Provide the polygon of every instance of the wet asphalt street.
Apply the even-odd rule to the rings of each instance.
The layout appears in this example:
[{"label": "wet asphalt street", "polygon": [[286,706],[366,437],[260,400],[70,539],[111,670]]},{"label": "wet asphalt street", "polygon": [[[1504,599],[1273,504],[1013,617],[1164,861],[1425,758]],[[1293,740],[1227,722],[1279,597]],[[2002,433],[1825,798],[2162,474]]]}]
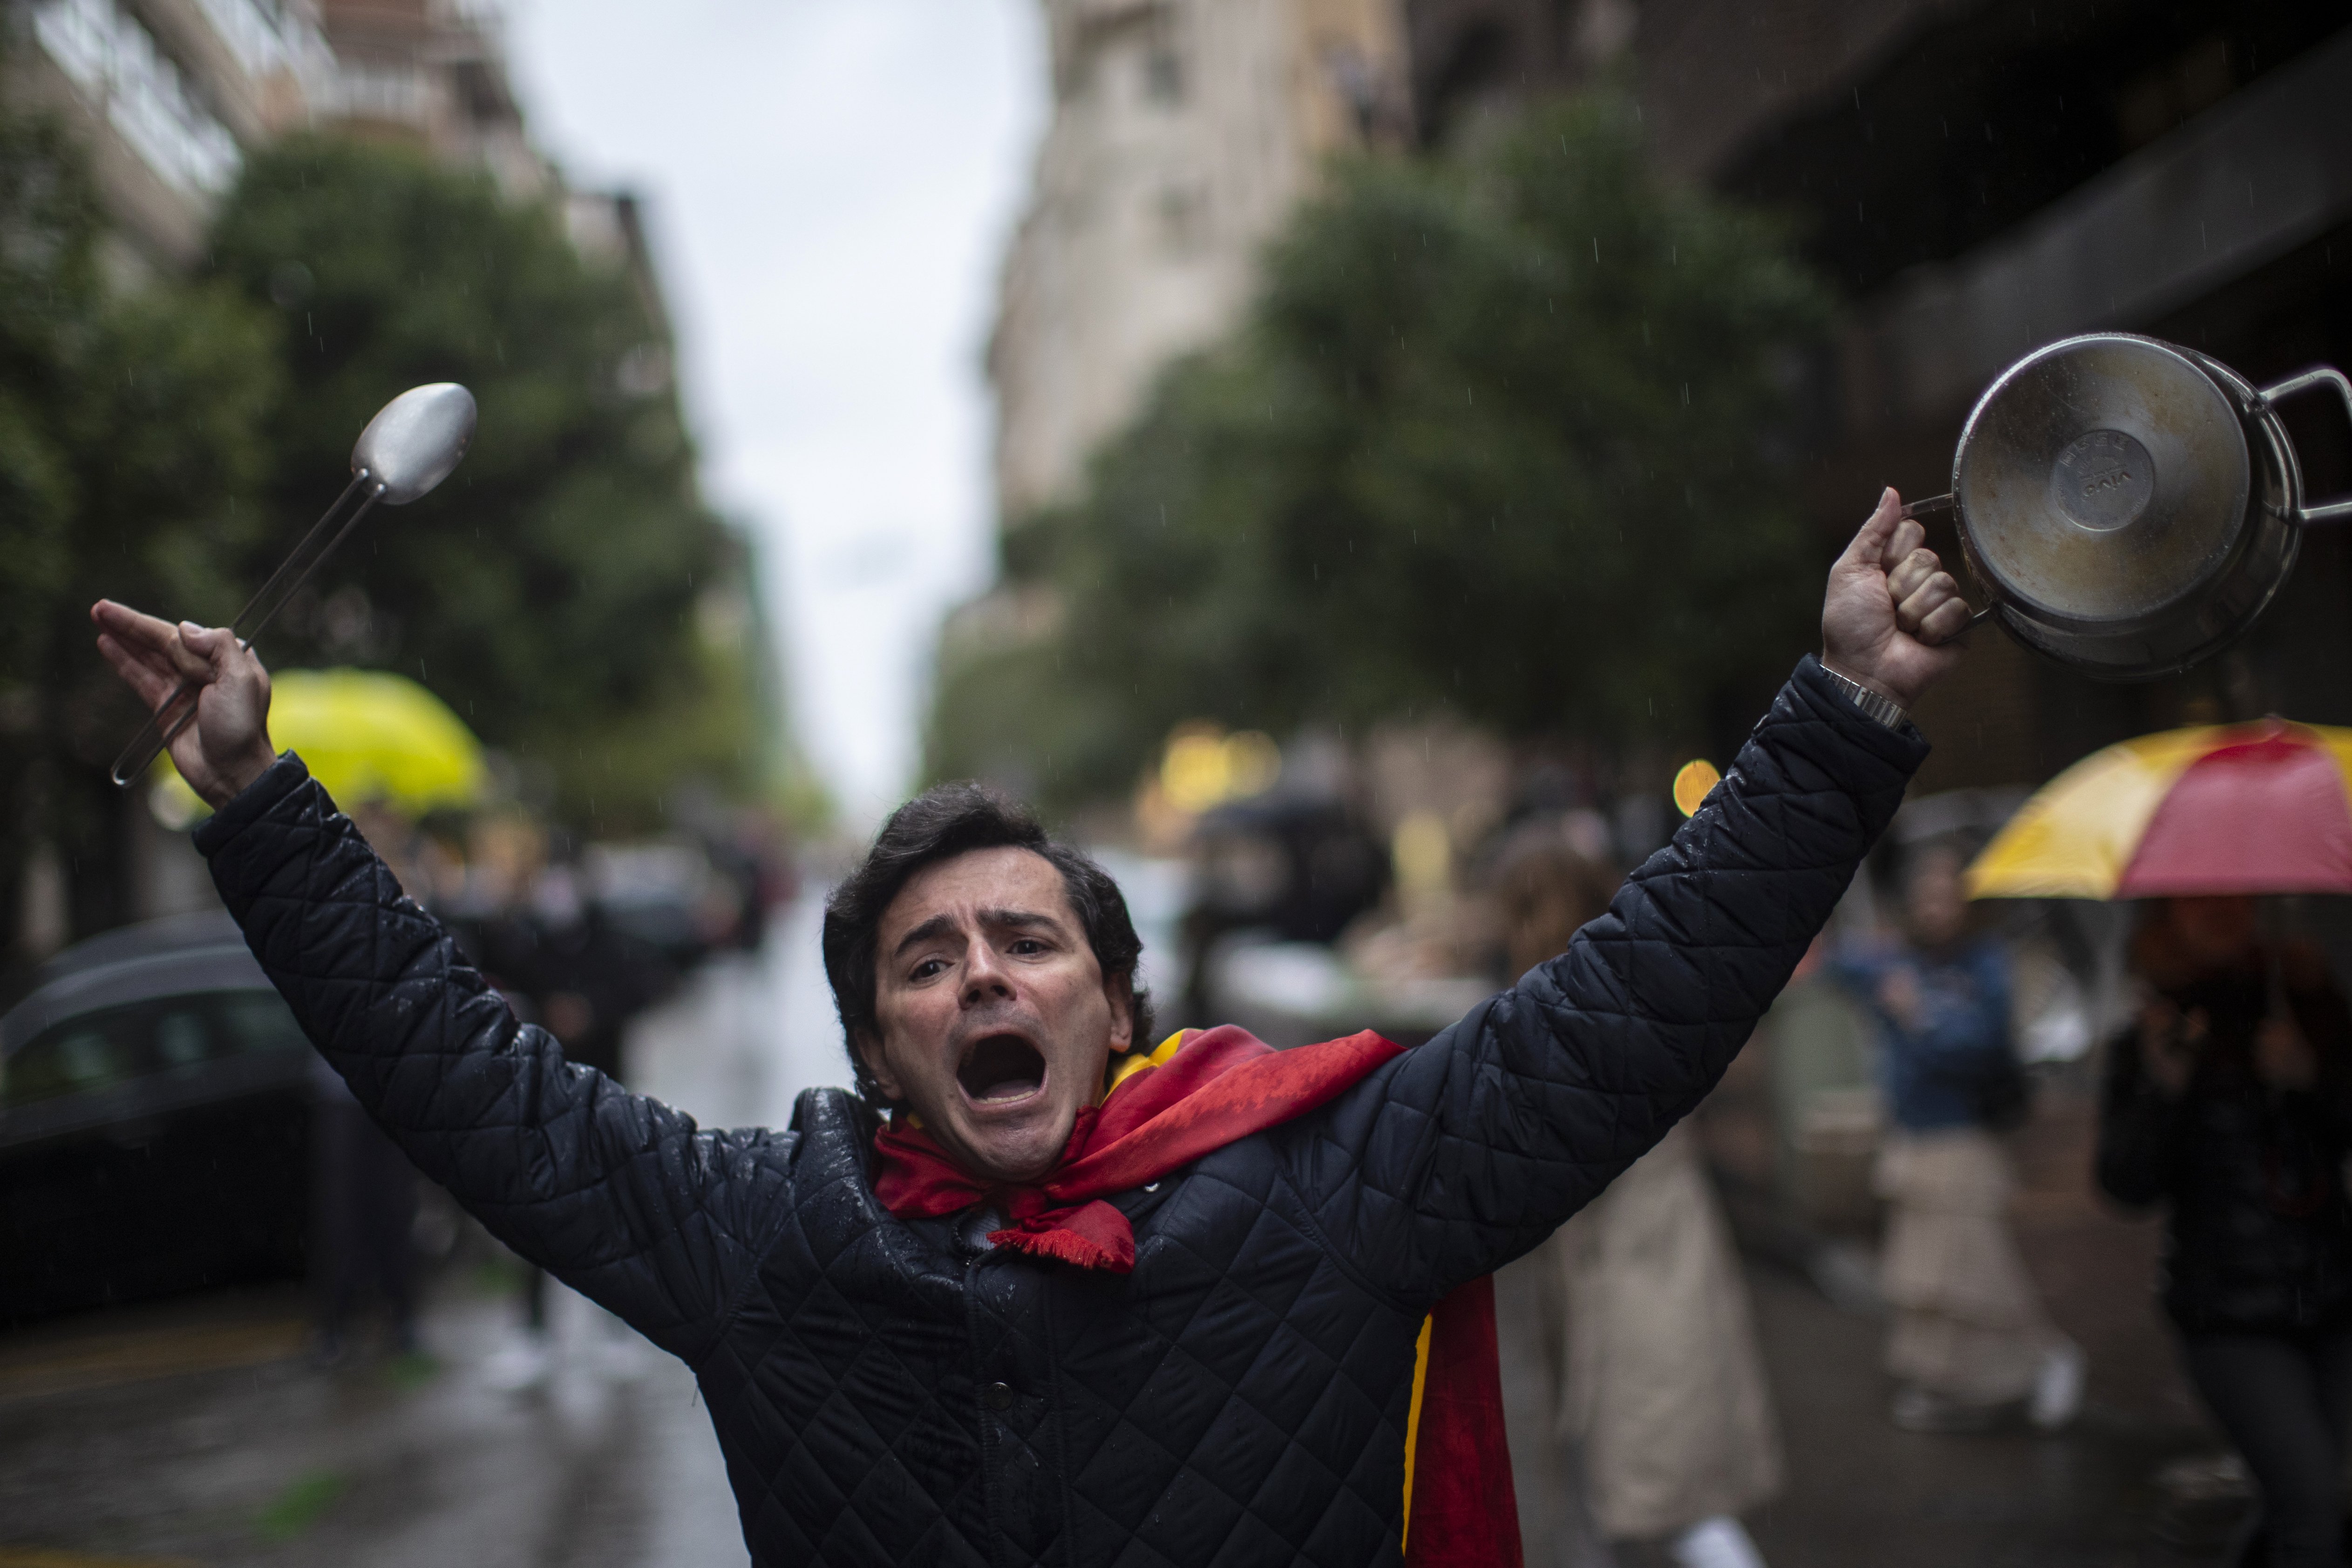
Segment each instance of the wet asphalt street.
[{"label": "wet asphalt street", "polygon": [[[333,1563],[358,1568],[737,1568],[748,1562],[715,1440],[688,1371],[583,1299],[551,1286],[545,1355],[532,1354],[510,1269],[473,1267],[444,1273],[424,1315],[420,1357],[364,1354],[329,1371],[308,1359],[299,1288],[212,1295],[78,1317],[0,1337],[0,1568],[144,1568]],[[837,1030],[816,957],[817,906],[807,901],[779,918],[768,952],[707,964],[677,998],[637,1021],[629,1048],[635,1083],[715,1125],[783,1122],[800,1087],[839,1080]]]},{"label": "wet asphalt street", "polygon": [[[0,1338],[0,1568],[163,1568],[164,1564],[519,1568],[737,1568],[746,1561],[713,1437],[687,1372],[578,1297],[555,1291],[544,1363],[519,1354],[520,1315],[511,1273],[474,1266],[444,1274],[424,1324],[422,1357],[364,1356],[329,1371],[306,1359],[299,1290],[213,1295],[71,1320]],[[2216,1561],[2214,1527],[2185,1531],[2154,1483],[2161,1465],[2212,1449],[2147,1334],[2101,1365],[2095,1309],[2131,1323],[2145,1306],[2097,1282],[2072,1305],[2062,1276],[2100,1246],[2141,1247],[2134,1236],[2065,1216],[2033,1256],[2037,1273],[2060,1279],[2053,1311],[2094,1348],[2093,1407],[2069,1434],[1933,1437],[1896,1433],[1885,1421],[1878,1319],[1832,1301],[1795,1269],[1759,1260],[1748,1270],[1790,1460],[1788,1493],[1748,1521],[1769,1563],[1820,1567],[2179,1564]],[[780,921],[767,954],[716,962],[635,1031],[630,1062],[637,1084],[717,1124],[783,1121],[800,1086],[841,1079],[836,1030],[816,960],[816,909],[808,902]],[[1620,1547],[1612,1560],[1581,1525],[1570,1457],[1553,1444],[1528,1291],[1507,1275],[1498,1292],[1528,1568],[1639,1568],[1668,1560],[1652,1547]],[[2103,1281],[2139,1269],[2136,1254],[2101,1264]]]},{"label": "wet asphalt street", "polygon": [[85,1365],[58,1391],[9,1399],[0,1409],[0,1510],[3,1563],[61,1568],[104,1563],[581,1564],[584,1568],[714,1567],[745,1562],[713,1441],[683,1368],[581,1314],[560,1331],[556,1365],[536,1388],[492,1388],[481,1371],[506,1339],[511,1311],[494,1301],[443,1305],[426,1328],[431,1366],[382,1364],[326,1375],[301,1360],[295,1302],[250,1298],[225,1304],[262,1354],[275,1334],[281,1355],[241,1366],[234,1340],[204,1333],[187,1314],[157,1314],[118,1333],[145,1339],[151,1375],[110,1377],[110,1368]]}]

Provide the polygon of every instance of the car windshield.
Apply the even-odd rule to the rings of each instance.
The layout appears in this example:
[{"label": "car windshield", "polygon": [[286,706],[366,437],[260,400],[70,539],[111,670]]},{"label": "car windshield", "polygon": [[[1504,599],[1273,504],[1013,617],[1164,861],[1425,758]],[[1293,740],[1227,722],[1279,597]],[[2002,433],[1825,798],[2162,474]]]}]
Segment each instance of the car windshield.
[{"label": "car windshield", "polygon": [[0,1070],[0,1108],[18,1106],[67,1094],[96,1091],[147,1075],[193,1068],[207,1061],[236,1056],[300,1050],[307,1041],[285,1004],[274,991],[257,989],[154,998],[80,1014],[56,1023],[11,1054]]}]

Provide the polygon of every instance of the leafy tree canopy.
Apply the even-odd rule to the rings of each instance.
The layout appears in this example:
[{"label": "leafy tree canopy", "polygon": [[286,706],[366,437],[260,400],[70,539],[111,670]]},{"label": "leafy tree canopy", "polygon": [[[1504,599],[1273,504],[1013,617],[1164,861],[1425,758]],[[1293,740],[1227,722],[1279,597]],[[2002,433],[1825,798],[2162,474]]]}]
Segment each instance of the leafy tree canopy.
[{"label": "leafy tree canopy", "polygon": [[548,205],[508,203],[484,177],[448,171],[402,149],[302,138],[253,156],[218,216],[211,263],[197,280],[147,277],[107,265],[102,213],[76,144],[44,118],[0,111],[0,992],[23,950],[16,926],[36,846],[44,846],[70,896],[68,937],[104,928],[136,914],[125,812],[143,808],[107,781],[108,766],[141,715],[93,650],[87,606],[105,595],[175,617],[226,622],[344,483],[355,434],[388,397],[423,381],[463,381],[482,406],[476,445],[449,484],[410,508],[379,510],[262,642],[272,664],[361,664],[419,675],[492,744],[520,755],[552,785],[556,811],[586,830],[617,833],[658,824],[667,793],[690,777],[734,793],[771,782],[780,744],[742,542],[702,505],[656,322],[625,268],[582,258]]},{"label": "leafy tree canopy", "polygon": [[[740,674],[714,667],[697,605],[713,589],[744,589],[741,542],[701,503],[660,331],[625,267],[583,259],[549,204],[509,202],[484,174],[452,172],[405,148],[306,137],[255,156],[216,221],[212,272],[275,319],[286,400],[268,427],[269,544],[244,558],[247,580],[259,578],[347,480],[350,446],[368,418],[397,391],[429,381],[463,382],[478,399],[481,423],[468,456],[441,490],[405,509],[376,512],[268,639],[273,661],[375,664],[423,678],[492,743],[539,761],[557,782],[560,806],[585,827],[645,826],[659,820],[659,790],[686,771],[740,784],[760,770],[769,739]],[[749,638],[717,652],[737,662],[755,656]]]},{"label": "leafy tree canopy", "polygon": [[931,728],[932,771],[1021,777],[1062,804],[1123,789],[1172,724],[1193,716],[1278,730],[1316,719],[1354,723],[1443,706],[1513,737],[1709,742],[1747,719],[1808,636],[1821,555],[1781,490],[1792,374],[1826,311],[1825,295],[1768,222],[1657,178],[1622,104],[1596,97],[1534,111],[1450,156],[1343,163],[1268,254],[1263,295],[1242,331],[1166,374],[1139,418],[1099,454],[1078,501],[1006,529],[1006,596],[1048,612],[1005,616],[1045,634],[950,637]]},{"label": "leafy tree canopy", "polygon": [[265,455],[256,434],[279,392],[270,345],[274,324],[222,287],[160,284],[128,295],[107,287],[96,201],[77,151],[52,124],[0,114],[0,807],[8,822],[0,848],[0,971],[15,957],[19,882],[37,846],[46,846],[65,883],[70,936],[117,923],[130,915],[119,794],[106,771],[142,715],[94,652],[87,606],[100,595],[215,618],[234,613],[239,585],[230,559],[265,537],[265,509],[257,503]]}]

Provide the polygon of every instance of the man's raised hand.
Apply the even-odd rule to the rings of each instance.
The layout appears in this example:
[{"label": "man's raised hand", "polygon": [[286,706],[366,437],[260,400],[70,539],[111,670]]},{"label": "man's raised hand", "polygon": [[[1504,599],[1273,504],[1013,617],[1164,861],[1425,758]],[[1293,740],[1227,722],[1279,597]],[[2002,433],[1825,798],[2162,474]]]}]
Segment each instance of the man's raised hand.
[{"label": "man's raised hand", "polygon": [[1954,642],[1968,627],[1971,613],[1937,555],[1924,545],[1925,530],[1916,520],[1904,517],[1900,496],[1891,486],[1830,572],[1822,617],[1822,663],[1828,668],[1908,708],[1929,685],[1957,664],[1962,651]]},{"label": "man's raised hand", "polygon": [[227,803],[275,760],[267,728],[270,680],[257,658],[225,629],[171,624],[110,601],[100,601],[91,608],[100,653],[152,712],[163,706],[184,680],[197,683],[196,716],[169,743],[172,759],[189,786],[215,809]]}]

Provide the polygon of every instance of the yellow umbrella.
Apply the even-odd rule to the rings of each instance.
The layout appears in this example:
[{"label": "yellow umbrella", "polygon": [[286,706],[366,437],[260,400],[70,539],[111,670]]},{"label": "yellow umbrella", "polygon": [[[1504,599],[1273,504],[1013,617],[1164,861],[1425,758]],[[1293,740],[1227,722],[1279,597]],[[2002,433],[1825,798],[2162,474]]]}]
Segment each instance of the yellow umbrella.
[{"label": "yellow umbrella", "polygon": [[2191,893],[2352,891],[2352,807],[2346,783],[2352,776],[2352,730],[2271,720],[2250,725],[2196,727],[2144,737],[2106,747],[2063,771],[2031,798],[1969,868],[1966,881],[1969,896],[2106,899]]},{"label": "yellow umbrella", "polygon": [[[405,677],[384,672],[338,669],[323,671],[289,670],[273,674],[268,728],[275,745],[299,752],[313,776],[343,805],[382,799],[413,813],[468,805],[478,800],[486,779],[480,744],[460,719],[430,691]],[[205,809],[164,759],[159,758],[155,813],[167,821],[190,821]]]}]

